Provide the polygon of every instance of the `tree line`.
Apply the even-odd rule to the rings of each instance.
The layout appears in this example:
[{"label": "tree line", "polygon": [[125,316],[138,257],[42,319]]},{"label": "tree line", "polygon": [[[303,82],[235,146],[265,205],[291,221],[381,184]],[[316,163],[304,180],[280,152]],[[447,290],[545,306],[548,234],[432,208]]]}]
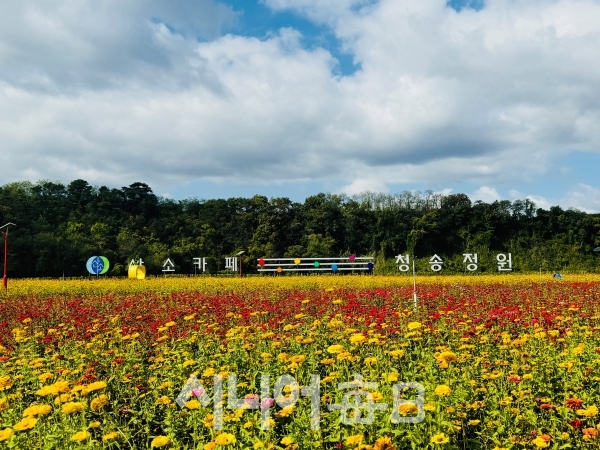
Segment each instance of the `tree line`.
[{"label": "tree line", "polygon": [[224,258],[244,249],[244,272],[256,272],[256,259],[264,257],[375,256],[376,273],[398,273],[394,259],[397,254],[415,254],[419,271],[426,271],[428,259],[435,253],[444,259],[443,273],[464,273],[463,253],[477,253],[480,261],[478,273],[497,271],[495,253],[511,252],[515,271],[599,271],[600,255],[592,250],[600,245],[600,215],[555,206],[548,209],[537,208],[530,200],[473,202],[464,194],[441,195],[430,191],[422,192],[405,191],[394,195],[371,193],[349,196],[320,193],[307,198],[301,204],[282,197],[270,199],[259,195],[248,198],[174,200],[155,195],[150,186],[139,181],[121,189],[93,186],[83,180],[75,180],[67,185],[50,181],[10,183],[0,187],[0,225],[12,221],[18,226],[10,229],[9,268],[11,277],[30,277],[87,276],[85,262],[92,255],[106,256],[112,263],[108,275],[126,275],[129,260],[142,258],[149,273],[160,274],[164,260],[169,258],[176,264],[176,273],[194,273],[193,257],[207,257],[209,273],[225,272]]}]

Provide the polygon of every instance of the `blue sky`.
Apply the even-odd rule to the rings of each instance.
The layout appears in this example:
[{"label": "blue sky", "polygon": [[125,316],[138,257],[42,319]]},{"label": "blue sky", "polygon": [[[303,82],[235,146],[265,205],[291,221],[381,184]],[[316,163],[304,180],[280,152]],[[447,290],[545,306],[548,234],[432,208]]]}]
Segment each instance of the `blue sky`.
[{"label": "blue sky", "polygon": [[474,200],[530,198],[543,208],[557,204],[600,213],[600,188],[597,174],[600,163],[600,64],[600,4],[593,0],[534,0],[525,3],[506,0],[419,0],[196,0],[108,2],[57,0],[51,5],[41,0],[4,5],[0,21],[0,155],[0,184],[23,180],[51,179],[66,182],[81,177],[93,184],[120,187],[136,181],[148,182],[156,193],[178,199],[265,195],[269,197],[285,196],[297,201],[319,192],[354,194],[368,190],[392,193],[413,189],[467,194]]}]

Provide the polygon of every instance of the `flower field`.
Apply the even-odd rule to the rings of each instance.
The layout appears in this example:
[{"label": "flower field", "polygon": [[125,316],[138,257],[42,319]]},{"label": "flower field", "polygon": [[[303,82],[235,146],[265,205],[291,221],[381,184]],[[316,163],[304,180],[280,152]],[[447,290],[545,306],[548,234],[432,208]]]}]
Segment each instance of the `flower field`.
[{"label": "flower field", "polygon": [[[572,276],[556,281],[533,276],[428,277],[418,280],[418,310],[414,309],[411,277],[344,276],[276,277],[238,279],[190,278],[73,281],[11,280],[8,293],[0,293],[0,449],[136,448],[211,449],[461,449],[600,448],[600,276]],[[200,382],[180,406],[175,401],[192,374]],[[424,399],[419,403],[419,384],[424,390]]]}]

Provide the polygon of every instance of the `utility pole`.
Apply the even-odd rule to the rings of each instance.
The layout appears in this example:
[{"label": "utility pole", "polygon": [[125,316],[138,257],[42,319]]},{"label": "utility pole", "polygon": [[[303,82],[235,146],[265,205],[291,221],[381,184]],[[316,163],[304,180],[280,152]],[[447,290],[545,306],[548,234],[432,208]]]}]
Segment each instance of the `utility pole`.
[{"label": "utility pole", "polygon": [[414,303],[414,307],[415,313],[417,310],[417,301],[416,284],[415,260],[415,256],[413,255],[412,261],[413,281],[413,293]]},{"label": "utility pole", "polygon": [[12,225],[13,226],[17,226],[13,223],[10,223],[10,222],[0,227],[0,230],[6,228],[6,230],[1,232],[4,237],[4,269],[3,282],[3,286],[6,291],[7,288],[8,279],[7,272],[7,266],[8,244],[8,231],[9,231],[8,227]]}]

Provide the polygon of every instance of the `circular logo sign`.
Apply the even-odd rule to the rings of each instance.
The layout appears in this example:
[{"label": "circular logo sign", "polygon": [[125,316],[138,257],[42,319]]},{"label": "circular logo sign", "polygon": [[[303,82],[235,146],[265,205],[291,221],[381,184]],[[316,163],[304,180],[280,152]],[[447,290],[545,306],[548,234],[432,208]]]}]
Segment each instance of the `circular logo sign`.
[{"label": "circular logo sign", "polygon": [[104,274],[108,271],[109,267],[109,262],[107,258],[103,256],[93,256],[88,259],[86,266],[89,273],[93,275],[97,275]]}]

